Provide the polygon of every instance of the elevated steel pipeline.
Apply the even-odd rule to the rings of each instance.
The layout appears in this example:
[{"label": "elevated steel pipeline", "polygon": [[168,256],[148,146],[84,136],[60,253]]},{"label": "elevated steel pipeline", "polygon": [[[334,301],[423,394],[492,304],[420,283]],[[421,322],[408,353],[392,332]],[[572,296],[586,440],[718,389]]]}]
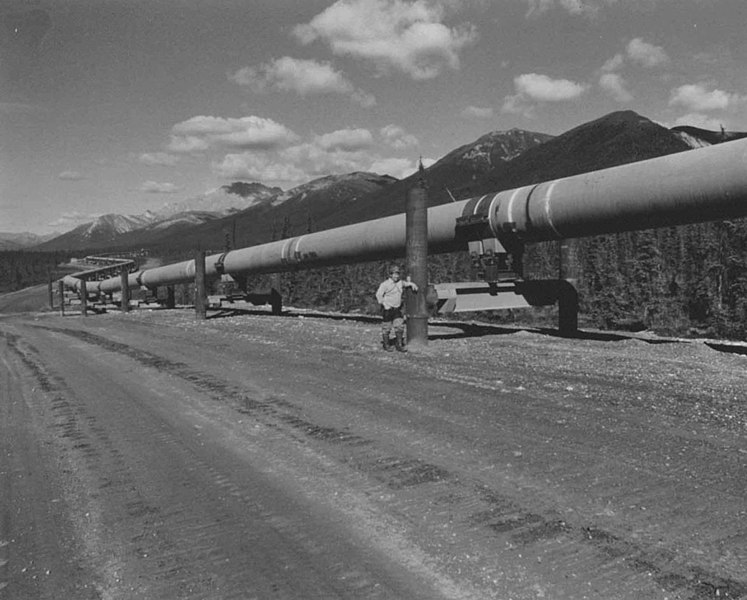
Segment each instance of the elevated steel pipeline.
[{"label": "elevated steel pipeline", "polygon": [[[484,233],[497,238],[508,247],[512,245],[717,220],[747,216],[747,143],[745,139],[523,187],[433,207],[428,210],[428,252],[441,253],[467,248],[457,223],[458,219],[484,220]],[[405,217],[405,213],[214,255],[206,257],[206,276],[260,274],[401,257],[405,251]],[[194,261],[186,261],[133,273],[128,280],[129,287],[143,286],[149,288],[187,282],[194,280]],[[87,291],[111,293],[120,289],[120,277],[115,277],[99,282],[87,282]],[[66,277],[65,284],[79,290],[79,285]]]}]

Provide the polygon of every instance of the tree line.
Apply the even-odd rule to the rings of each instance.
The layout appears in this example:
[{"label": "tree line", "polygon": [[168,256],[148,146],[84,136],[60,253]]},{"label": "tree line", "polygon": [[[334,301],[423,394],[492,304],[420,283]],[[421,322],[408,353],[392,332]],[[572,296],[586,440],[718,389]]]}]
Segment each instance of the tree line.
[{"label": "tree line", "polygon": [[[668,335],[697,335],[747,340],[747,223],[746,219],[707,223],[578,239],[573,242],[572,265],[580,296],[580,326],[611,330],[647,329]],[[378,313],[374,292],[387,273],[388,261],[364,263],[249,277],[249,289],[266,289],[278,285],[285,305],[374,315]],[[69,261],[70,253],[60,252],[0,251],[0,292],[13,291],[61,276],[60,265]],[[559,243],[548,242],[528,246],[524,256],[524,274],[527,279],[556,278],[559,272]],[[429,282],[470,281],[474,276],[467,252],[429,256]],[[499,313],[461,316],[508,323],[555,326],[557,308],[504,311]],[[158,254],[163,264],[191,259],[193,254],[184,250],[170,251],[164,248],[150,251]],[[188,304],[192,299],[190,286],[180,286],[176,300]],[[291,224],[286,221],[274,237],[279,239],[293,235]],[[312,227],[305,222],[300,229],[307,230]]]},{"label": "tree line", "polygon": [[60,277],[67,272],[60,266],[69,262],[71,254],[67,252],[42,252],[18,250],[12,251],[0,251],[0,294],[19,290],[31,286],[47,282],[50,278],[55,279]]}]

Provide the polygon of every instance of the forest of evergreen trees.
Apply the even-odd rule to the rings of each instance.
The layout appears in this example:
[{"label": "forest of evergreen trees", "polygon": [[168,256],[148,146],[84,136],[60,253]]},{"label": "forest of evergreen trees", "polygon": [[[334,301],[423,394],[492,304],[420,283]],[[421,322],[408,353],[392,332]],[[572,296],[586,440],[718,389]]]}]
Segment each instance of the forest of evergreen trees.
[{"label": "forest of evergreen trees", "polygon": [[0,251],[0,293],[11,292],[42,283],[46,283],[51,278],[58,278],[68,271],[64,271],[60,266],[69,262],[71,254],[67,252],[40,252],[19,250],[17,251]]},{"label": "forest of evergreen trees", "polygon": [[[602,236],[575,240],[573,254],[580,298],[580,326],[607,329],[646,329],[668,335],[695,335],[733,339],[747,339],[747,220],[735,220]],[[373,295],[377,286],[386,276],[387,262],[372,262],[281,274],[279,278],[284,305],[347,312],[355,311],[375,315],[378,311]],[[66,263],[70,255],[62,252],[53,253],[15,251],[0,253],[0,293],[46,282],[49,276],[60,277],[59,265]],[[552,278],[559,276],[558,243],[549,242],[528,246],[524,259],[524,274],[527,279]],[[472,276],[469,257],[465,252],[429,257],[429,278],[432,283],[470,280]],[[481,319],[535,325],[556,326],[555,312],[546,308],[479,315]],[[182,252],[159,251],[159,258],[166,264],[191,258]],[[253,277],[249,287],[268,289],[272,283],[271,275]],[[188,285],[178,291],[177,301],[192,301]],[[289,234],[290,227],[284,227],[282,234]]]},{"label": "forest of evergreen trees", "polygon": [[[574,241],[573,257],[580,299],[580,326],[613,330],[649,330],[666,335],[693,335],[747,340],[747,220],[708,223],[579,239]],[[347,312],[353,310],[375,315],[378,309],[372,294],[386,274],[387,262],[369,263],[290,273],[280,275],[284,304]],[[528,246],[524,259],[524,274],[527,279],[556,278],[559,271],[559,246],[556,241]],[[429,257],[429,279],[432,283],[470,280],[472,275],[469,257],[466,252]],[[529,309],[478,316],[494,321],[553,326],[557,325],[555,310]],[[269,278],[257,278],[258,287],[269,287]]]}]

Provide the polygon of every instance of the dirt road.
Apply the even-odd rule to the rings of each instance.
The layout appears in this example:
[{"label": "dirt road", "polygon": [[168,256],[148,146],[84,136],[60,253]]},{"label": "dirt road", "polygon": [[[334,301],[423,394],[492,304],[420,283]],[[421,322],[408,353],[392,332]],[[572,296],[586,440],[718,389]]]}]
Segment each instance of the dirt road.
[{"label": "dirt road", "polygon": [[0,599],[308,599],[347,598],[376,599],[666,599],[747,598],[747,357],[719,352],[700,342],[660,343],[602,335],[568,340],[533,331],[432,325],[428,349],[403,355],[379,351],[377,325],[363,320],[253,314],[196,321],[190,311],[140,312],[82,317],[35,314],[0,317]]}]

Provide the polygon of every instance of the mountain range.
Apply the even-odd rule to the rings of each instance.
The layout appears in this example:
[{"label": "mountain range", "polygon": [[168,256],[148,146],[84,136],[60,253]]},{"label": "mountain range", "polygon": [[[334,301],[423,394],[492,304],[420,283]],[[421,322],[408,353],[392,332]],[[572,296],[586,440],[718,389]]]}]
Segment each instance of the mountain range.
[{"label": "mountain range", "polygon": [[15,251],[36,246],[59,236],[59,232],[45,235],[39,235],[28,232],[17,233],[5,232],[0,232],[0,251]]},{"label": "mountain range", "polygon": [[[154,252],[188,250],[198,247],[217,251],[226,247],[245,247],[291,235],[320,230],[403,212],[406,194],[420,176],[418,172],[401,180],[373,173],[356,172],[343,175],[330,175],[285,191],[258,183],[234,182],[206,195],[165,206],[161,210],[133,216],[107,215],[33,247],[39,250],[81,250],[146,248]],[[619,111],[583,124],[557,136],[517,129],[491,132],[450,152],[425,170],[430,205],[434,205],[687,150],[747,136],[739,132],[716,132],[685,126],[666,128],[632,111]],[[6,238],[0,233],[0,244]]]}]

